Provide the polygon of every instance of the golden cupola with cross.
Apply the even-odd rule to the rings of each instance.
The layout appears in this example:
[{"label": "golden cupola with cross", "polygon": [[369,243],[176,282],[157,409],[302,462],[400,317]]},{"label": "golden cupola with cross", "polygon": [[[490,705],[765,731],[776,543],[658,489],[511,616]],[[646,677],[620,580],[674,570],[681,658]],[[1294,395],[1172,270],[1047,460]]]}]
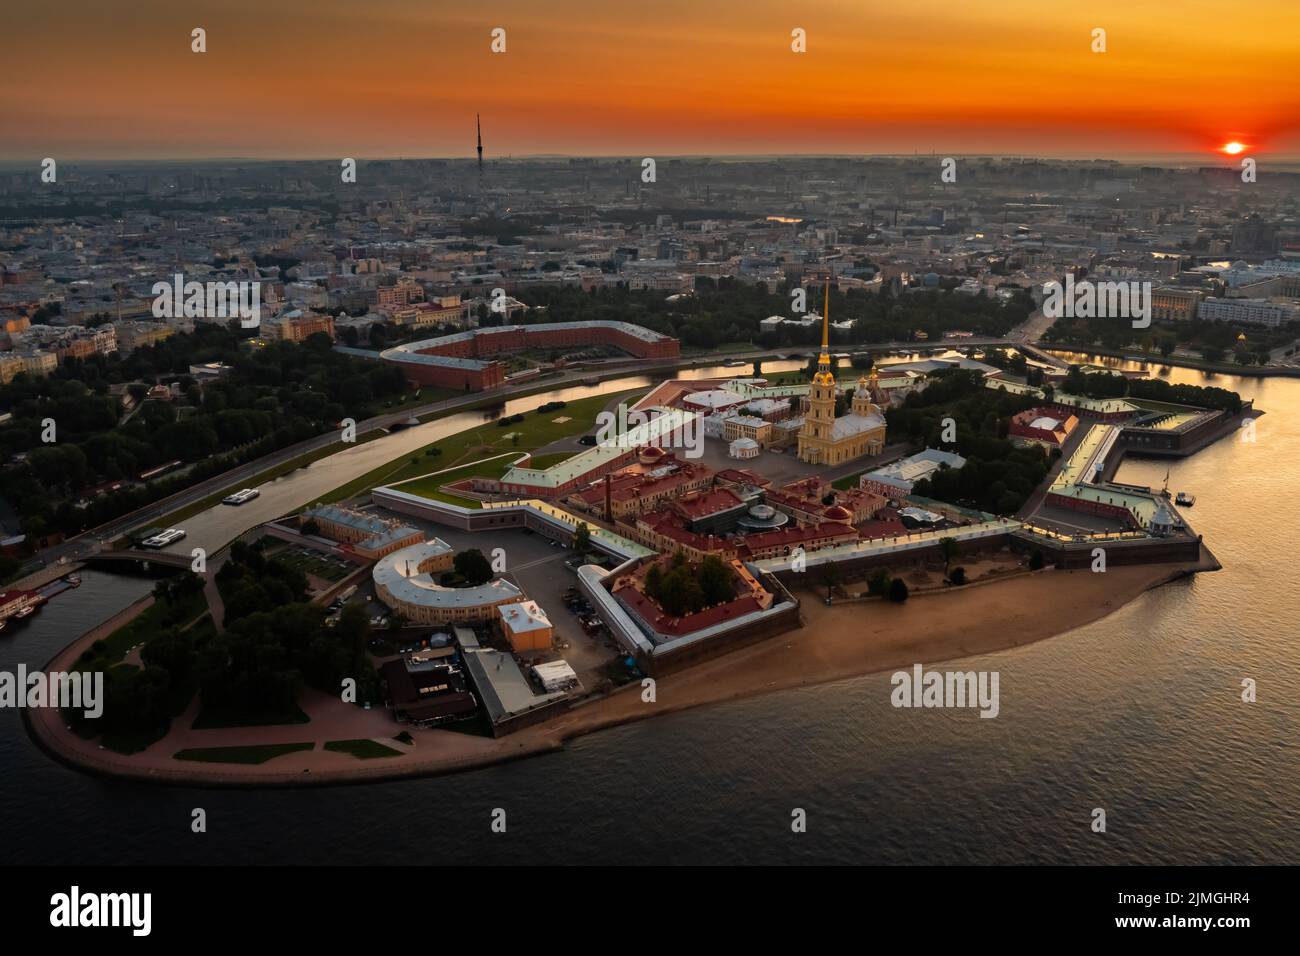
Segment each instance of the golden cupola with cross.
[{"label": "golden cupola with cross", "polygon": [[871,382],[861,381],[854,394],[850,413],[836,418],[838,390],[829,352],[829,284],[828,280],[823,311],[823,335],[817,370],[810,384],[807,410],[798,440],[798,458],[808,463],[830,466],[882,452],[885,441],[885,427],[877,375],[873,368]]}]

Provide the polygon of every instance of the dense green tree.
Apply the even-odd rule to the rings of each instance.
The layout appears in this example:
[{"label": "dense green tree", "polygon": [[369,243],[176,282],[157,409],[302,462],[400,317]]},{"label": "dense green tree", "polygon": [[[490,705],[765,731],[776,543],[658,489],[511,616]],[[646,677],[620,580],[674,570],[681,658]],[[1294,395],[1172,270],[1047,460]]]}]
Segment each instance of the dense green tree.
[{"label": "dense green tree", "polygon": [[591,547],[591,534],[590,529],[586,522],[578,522],[573,536],[572,547],[575,552],[580,555],[585,555]]},{"label": "dense green tree", "polygon": [[945,576],[948,574],[951,562],[958,552],[958,543],[956,539],[949,536],[945,536],[939,540],[939,551],[945,562],[944,569]]},{"label": "dense green tree", "polygon": [[476,586],[492,580],[494,573],[490,562],[479,549],[467,549],[456,554],[453,560],[453,567],[455,571],[469,586]]},{"label": "dense green tree", "polygon": [[735,574],[718,555],[708,555],[699,562],[698,571],[698,579],[706,606],[724,603],[733,599],[735,595]]}]

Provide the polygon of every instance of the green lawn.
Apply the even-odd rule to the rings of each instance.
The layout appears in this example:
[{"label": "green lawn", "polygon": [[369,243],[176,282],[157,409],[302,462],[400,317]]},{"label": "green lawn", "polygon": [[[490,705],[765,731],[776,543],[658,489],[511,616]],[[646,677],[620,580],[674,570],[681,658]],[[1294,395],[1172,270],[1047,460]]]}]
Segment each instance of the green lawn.
[{"label": "green lawn", "polygon": [[544,470],[579,453],[575,451],[564,451],[547,454],[533,456],[529,464],[530,468]]},{"label": "green lawn", "polygon": [[325,750],[347,753],[359,759],[370,759],[394,756],[400,756],[402,752],[378,743],[369,739],[348,739],[350,740],[331,741],[324,744]]},{"label": "green lawn", "polygon": [[[354,497],[380,485],[392,485],[436,471],[440,471],[502,455],[518,455],[541,448],[561,439],[586,433],[594,427],[597,414],[612,402],[640,395],[644,388],[568,401],[566,407],[545,412],[531,411],[523,413],[523,421],[502,426],[488,422],[447,437],[393,460],[342,486],[322,499],[328,503]],[[503,457],[482,465],[472,465],[464,473],[452,472],[434,479],[434,487],[466,477],[500,477],[512,458]],[[439,499],[476,507],[472,500],[445,496]],[[427,449],[436,447],[441,453],[436,456],[426,455]],[[518,433],[518,440],[506,437]],[[560,418],[570,419],[563,422],[555,422]]]},{"label": "green lawn", "polygon": [[1190,406],[1180,405],[1147,399],[1125,399],[1132,404],[1140,408],[1152,411],[1185,413],[1193,410]]},{"label": "green lawn", "polygon": [[839,490],[849,490],[858,488],[860,476],[873,469],[866,469],[840,478],[832,482],[832,488]]},{"label": "green lawn", "polygon": [[314,742],[256,745],[185,749],[174,754],[174,759],[199,762],[244,764],[248,765],[261,764],[282,755],[295,752],[313,750],[315,746]]},{"label": "green lawn", "polygon": [[477,499],[455,495],[440,490],[444,485],[474,477],[500,478],[507,469],[511,458],[503,458],[493,461],[469,466],[444,473],[406,482],[401,485],[401,489],[409,493],[469,508],[478,508],[482,503]]}]

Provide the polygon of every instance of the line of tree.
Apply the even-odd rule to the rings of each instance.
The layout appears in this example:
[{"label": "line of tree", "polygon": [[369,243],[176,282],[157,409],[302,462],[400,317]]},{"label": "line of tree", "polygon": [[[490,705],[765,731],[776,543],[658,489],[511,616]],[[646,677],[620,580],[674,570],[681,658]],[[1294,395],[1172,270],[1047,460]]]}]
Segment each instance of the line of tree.
[{"label": "line of tree", "polygon": [[657,560],[648,570],[644,586],[646,595],[657,602],[664,611],[675,617],[681,617],[733,599],[735,595],[735,574],[717,555],[709,555],[698,562],[691,562],[682,551],[678,549],[666,563]]},{"label": "line of tree", "polygon": [[[14,416],[0,434],[0,452],[8,462],[0,474],[0,494],[24,520],[24,529],[35,538],[52,531],[76,533],[128,512],[227,469],[332,429],[345,416],[359,421],[377,414],[384,401],[399,400],[407,386],[398,368],[333,352],[330,337],[320,333],[301,345],[280,342],[250,350],[236,329],[201,324],[193,334],[179,334],[126,355],[113,354],[68,361],[44,380],[21,374],[0,389],[0,407]],[[193,467],[147,486],[132,484],[77,504],[86,491],[119,480],[130,482],[142,472],[175,459]],[[228,374],[200,385],[188,374],[191,365],[220,361],[232,367]],[[157,383],[177,383],[181,394],[169,400],[147,400],[148,388]],[[140,407],[126,418],[114,386],[124,388]],[[51,419],[55,427],[55,442],[44,442]]]},{"label": "line of tree", "polygon": [[1132,378],[1114,373],[1086,372],[1078,365],[1072,365],[1062,385],[1063,391],[1099,399],[1123,397],[1223,410],[1233,414],[1241,410],[1242,400],[1239,393],[1216,386],[1203,386],[1188,384],[1174,384],[1162,379],[1146,378]]},{"label": "line of tree", "polygon": [[[517,291],[517,298],[535,308],[523,317],[524,322],[559,321],[628,321],[680,339],[685,347],[711,348],[730,342],[754,342],[766,348],[814,346],[820,342],[820,327],[783,325],[775,331],[762,332],[760,322],[771,315],[799,318],[791,310],[793,283],[783,283],[773,292],[764,284],[728,278],[698,278],[693,294],[669,300],[669,292],[603,287],[587,292],[576,286],[548,286]],[[887,290],[875,292],[849,288],[843,292],[831,290],[831,317],[837,321],[849,317],[856,321],[850,330],[832,329],[832,342],[837,346],[911,340],[918,329],[934,340],[950,329],[964,329],[981,335],[1000,336],[1025,320],[1035,307],[1028,293],[1017,293],[1008,302],[981,295],[964,295],[945,290],[914,290],[896,296]],[[822,308],[820,296],[809,294],[808,312]]]},{"label": "line of tree", "polygon": [[1242,365],[1261,364],[1269,361],[1270,350],[1294,343],[1300,334],[1300,323],[1294,322],[1275,327],[1195,319],[1175,321],[1153,322],[1148,328],[1134,329],[1129,319],[1062,317],[1043,333],[1043,342],[1084,347],[1096,346],[1112,350],[1138,349],[1144,352],[1169,357],[1180,347],[1197,353],[1206,361],[1219,362],[1229,358]]}]

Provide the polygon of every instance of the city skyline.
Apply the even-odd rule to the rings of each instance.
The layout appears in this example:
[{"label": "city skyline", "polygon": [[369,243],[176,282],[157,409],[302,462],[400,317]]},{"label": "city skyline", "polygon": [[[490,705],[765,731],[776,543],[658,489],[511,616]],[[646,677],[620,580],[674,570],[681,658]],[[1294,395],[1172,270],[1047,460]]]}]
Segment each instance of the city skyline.
[{"label": "city skyline", "polygon": [[[1021,0],[989,10],[926,4],[877,11],[832,2],[794,9],[770,2],[703,9],[675,3],[648,13],[561,3],[541,12],[511,1],[476,12],[440,10],[392,0],[357,9],[337,2],[264,8],[240,1],[209,13],[178,12],[152,0],[137,5],[138,26],[122,43],[103,44],[115,14],[78,2],[79,14],[36,10],[14,28],[11,70],[28,81],[0,126],[0,162],[46,157],[87,160],[473,157],[475,113],[483,114],[485,157],[562,155],[996,155],[1235,162],[1222,146],[1239,141],[1250,156],[1280,160],[1300,155],[1300,82],[1288,68],[1300,50],[1300,10],[1279,0],[1257,4],[1249,21],[1219,16],[1220,7],[1203,2],[1183,6],[1175,19],[1153,2],[1109,3],[1049,15]],[[191,29],[205,29],[207,53],[191,53]],[[807,53],[792,53],[791,30],[806,30]],[[504,54],[490,51],[495,27],[506,30]],[[1106,30],[1106,53],[1092,53],[1096,28]],[[62,56],[55,71],[42,51],[57,43]]]}]

